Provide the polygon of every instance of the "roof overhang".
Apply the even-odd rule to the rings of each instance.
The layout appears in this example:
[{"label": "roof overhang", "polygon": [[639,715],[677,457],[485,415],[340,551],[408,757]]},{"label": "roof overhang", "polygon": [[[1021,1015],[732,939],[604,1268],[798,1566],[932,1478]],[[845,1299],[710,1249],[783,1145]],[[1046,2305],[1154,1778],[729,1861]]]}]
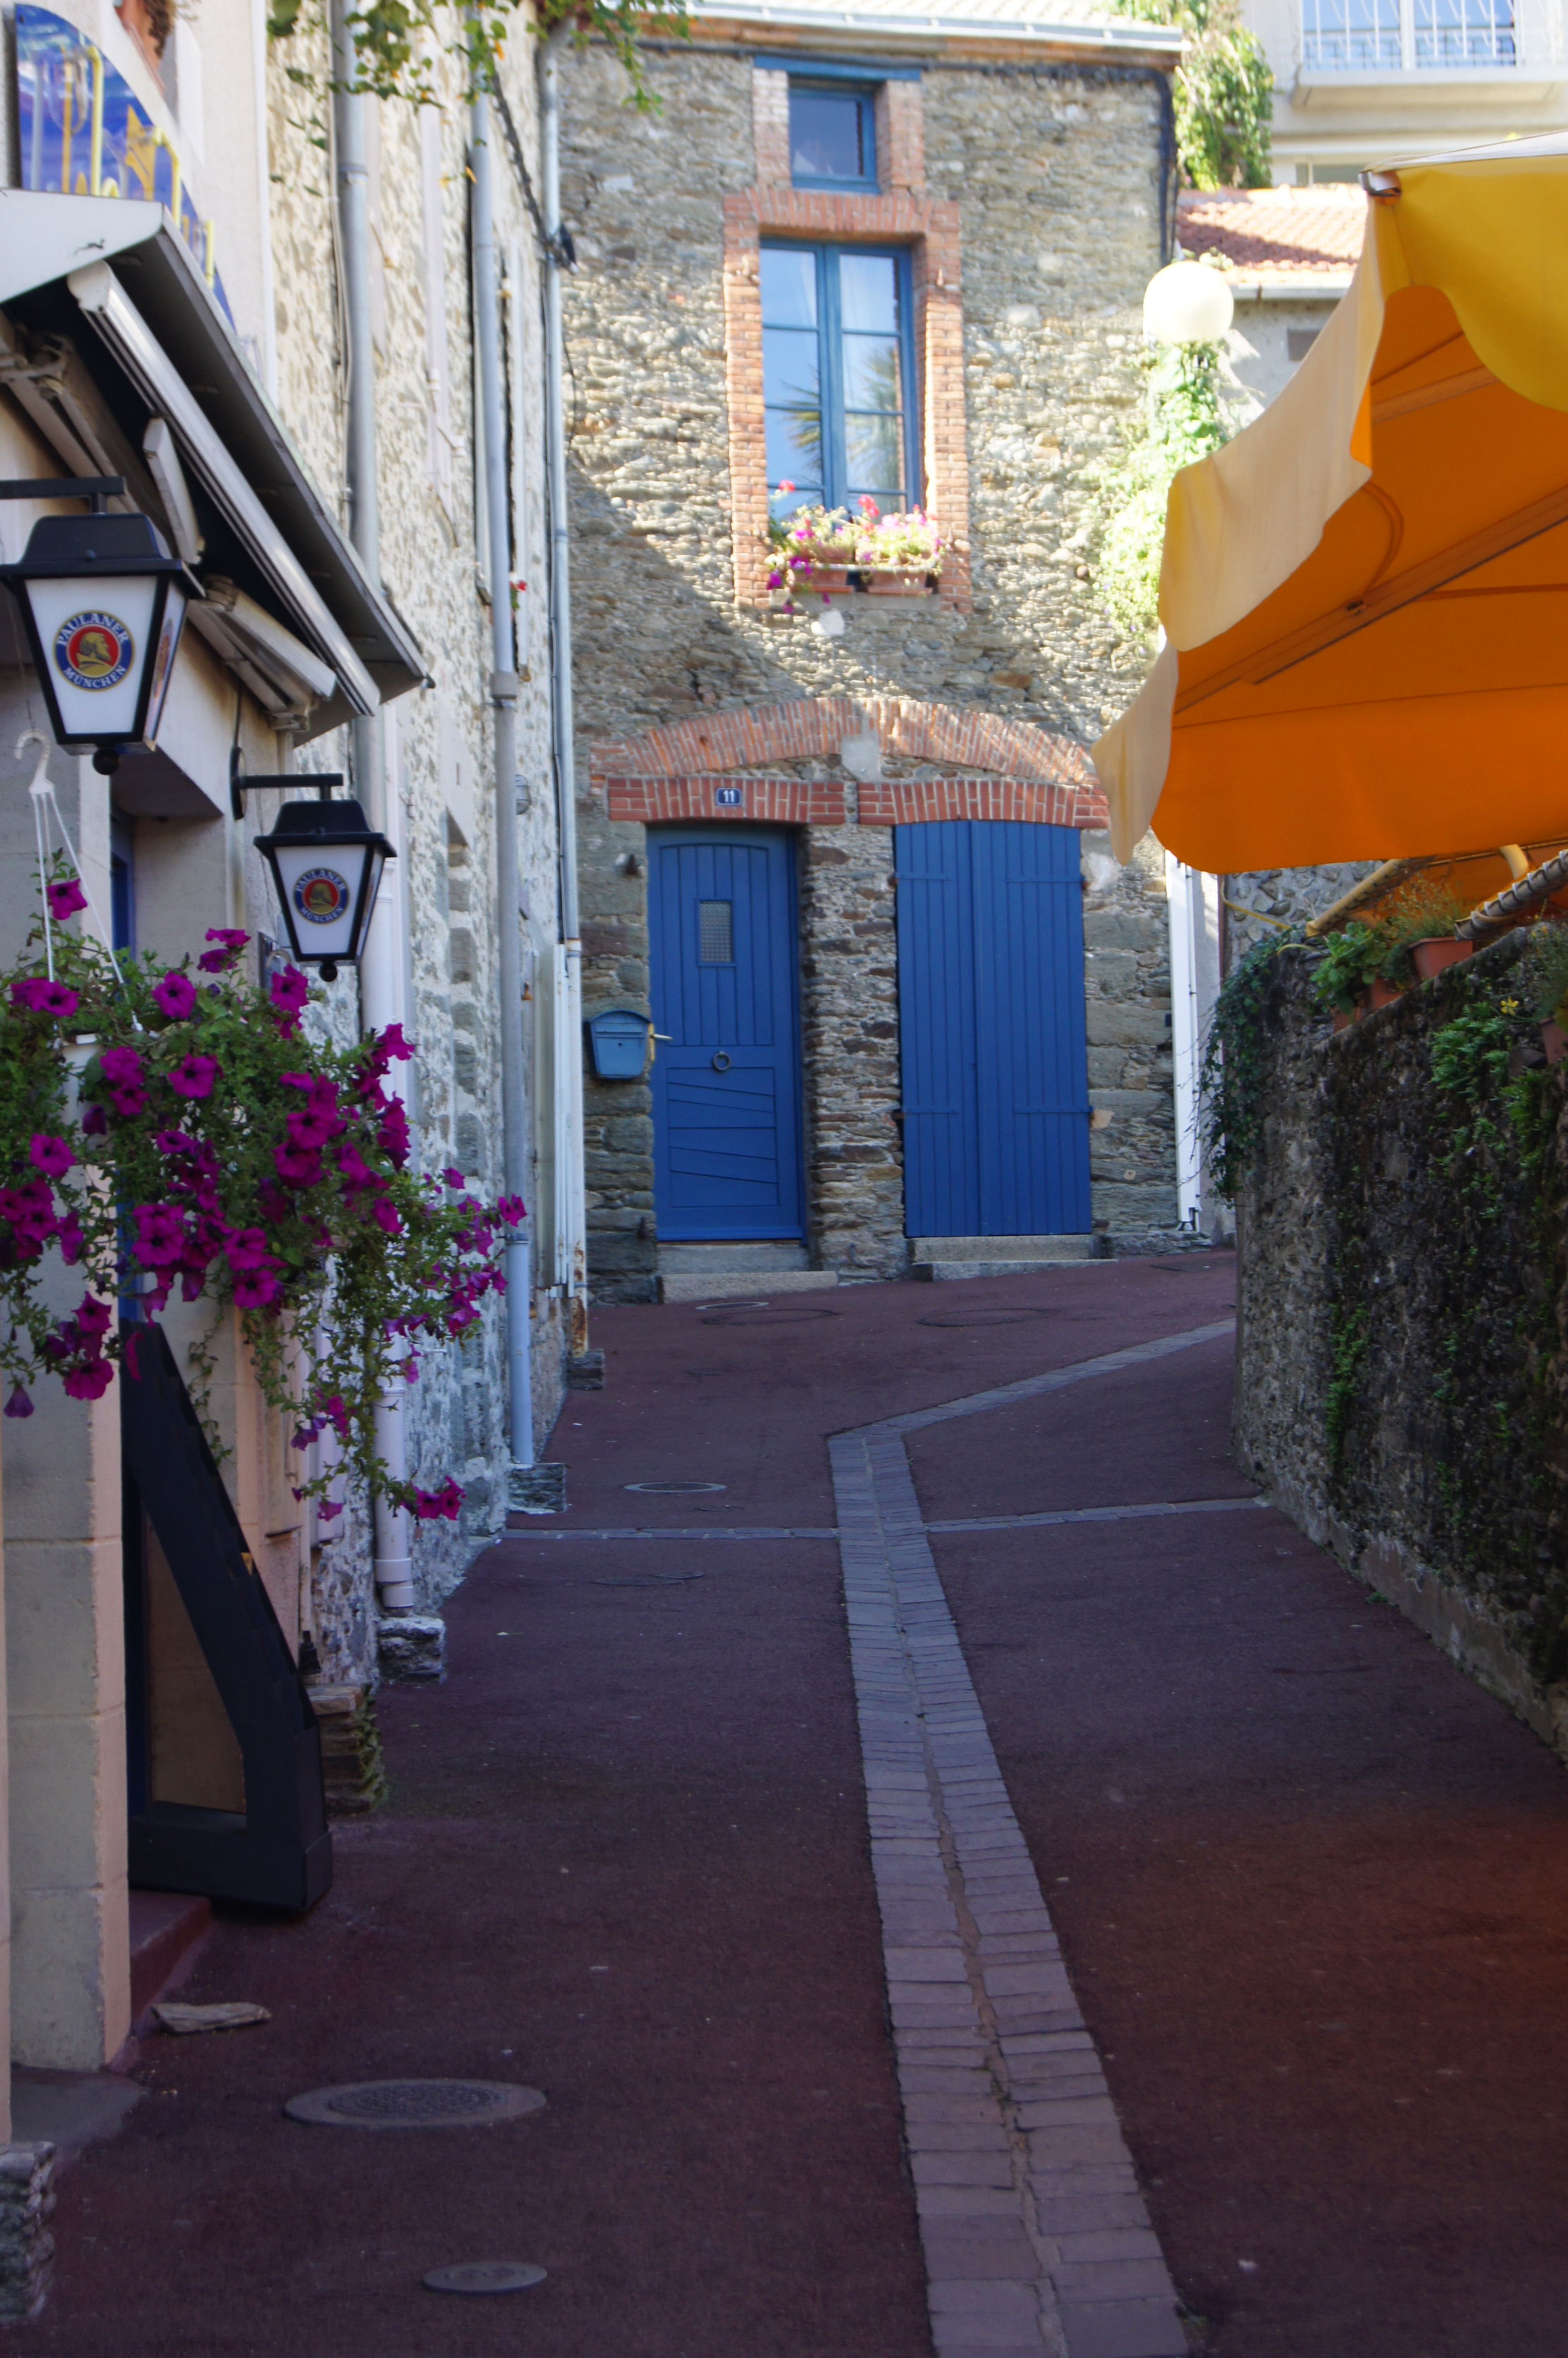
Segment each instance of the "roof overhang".
[{"label": "roof overhang", "polygon": [[772,46],[798,49],[803,55],[887,51],[932,57],[1010,52],[1055,59],[1108,60],[1173,70],[1180,58],[1184,37],[1179,30],[1129,19],[1074,21],[933,10],[791,6],[788,0],[699,0],[690,12],[696,39],[766,37]]},{"label": "roof overhang", "polygon": [[319,655],[333,676],[333,691],[311,710],[306,732],[314,735],[422,684],[427,671],[417,643],[372,582],[308,472],[190,254],[162,206],[134,200],[0,189],[0,306],[27,314],[30,297],[64,295],[88,345],[99,345],[148,410],[169,420],[184,463],[213,502],[248,557],[280,622]]}]

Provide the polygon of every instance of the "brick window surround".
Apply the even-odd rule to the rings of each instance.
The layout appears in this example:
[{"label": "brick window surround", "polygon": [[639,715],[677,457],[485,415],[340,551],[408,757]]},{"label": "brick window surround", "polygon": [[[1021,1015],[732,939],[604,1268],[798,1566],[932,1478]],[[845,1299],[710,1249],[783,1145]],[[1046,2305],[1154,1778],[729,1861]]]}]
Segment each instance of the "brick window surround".
[{"label": "brick window surround", "polygon": [[741,605],[767,605],[770,551],[759,253],[764,236],[906,246],[912,258],[925,505],[944,534],[945,548],[938,591],[943,601],[967,611],[970,601],[968,454],[965,422],[958,207],[924,195],[921,85],[917,81],[883,83],[877,102],[878,194],[797,190],[789,184],[788,76],[777,70],[756,68],[752,78],[758,183],[724,199],[724,277],[730,460],[736,600]]},{"label": "brick window surround", "polygon": [[836,758],[843,739],[872,728],[889,753],[935,766],[952,764],[971,773],[862,784],[857,795],[860,825],[891,826],[942,819],[1011,820],[1097,828],[1108,825],[1108,808],[1087,754],[1080,744],[1029,723],[986,713],[886,696],[875,698],[802,698],[706,715],[656,728],[632,741],[600,742],[591,750],[591,784],[611,820],[654,823],[698,818],[829,827],[847,823],[846,791],[841,782],[755,775],[771,764]]}]

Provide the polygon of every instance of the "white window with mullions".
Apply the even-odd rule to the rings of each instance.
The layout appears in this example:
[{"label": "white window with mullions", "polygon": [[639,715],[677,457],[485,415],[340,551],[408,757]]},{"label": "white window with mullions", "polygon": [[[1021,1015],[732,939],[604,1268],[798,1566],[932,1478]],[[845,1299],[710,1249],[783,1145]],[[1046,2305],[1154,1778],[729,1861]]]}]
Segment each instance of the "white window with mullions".
[{"label": "white window with mullions", "polygon": [[782,519],[802,507],[855,508],[868,497],[885,514],[919,504],[911,264],[907,251],[855,246],[769,243],[760,255],[768,478],[772,514]]},{"label": "white window with mullions", "polygon": [[1513,0],[1303,0],[1303,59],[1308,69],[1322,71],[1393,71],[1473,67],[1512,68],[1519,62]]}]

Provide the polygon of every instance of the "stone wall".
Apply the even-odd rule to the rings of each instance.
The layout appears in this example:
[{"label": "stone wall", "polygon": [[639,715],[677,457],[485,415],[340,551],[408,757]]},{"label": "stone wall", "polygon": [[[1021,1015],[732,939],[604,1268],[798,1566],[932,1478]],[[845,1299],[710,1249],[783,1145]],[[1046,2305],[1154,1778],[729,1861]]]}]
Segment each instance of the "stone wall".
[{"label": "stone wall", "polygon": [[[1568,1578],[1563,1564],[1568,1497],[1568,1413],[1562,1288],[1568,1265],[1568,1129],[1561,1072],[1544,1071],[1518,933],[1336,1036],[1309,1004],[1310,952],[1284,951],[1262,1025],[1261,1130],[1238,1205],[1240,1323],[1235,1435],[1239,1459],[1293,1519],[1568,1756]],[[1446,1023],[1478,1011],[1500,1017],[1512,1040],[1515,1083],[1489,1082],[1473,1109],[1433,1081],[1433,1044]]]},{"label": "stone wall", "polygon": [[[433,110],[384,102],[373,111],[369,143],[372,284],[384,583],[419,642],[430,681],[387,709],[382,726],[386,792],[407,914],[406,1027],[420,1054],[399,1069],[423,1167],[458,1166],[483,1195],[503,1192],[490,614],[475,496],[474,352],[470,280],[468,124],[452,59],[434,62],[446,104]],[[271,45],[268,81],[279,407],[336,513],[346,518],[343,467],[345,385],[325,155],[325,89],[289,79],[291,66],[320,78],[326,59],[319,29],[308,25],[289,42]],[[539,253],[507,144],[498,140],[494,166],[499,232],[508,286],[517,573],[521,576],[518,793],[525,966],[547,974],[558,937],[547,644],[531,643],[530,614],[546,604]],[[467,1492],[461,1523],[416,1524],[413,1550],[421,1606],[437,1604],[505,1518],[505,1391],[501,1302],[491,1298],[481,1325],[460,1346],[421,1352],[421,1378],[407,1394],[410,1475],[429,1486],[453,1472]],[[369,1518],[352,1513],[313,1552],[313,1626],[330,1680],[363,1679],[374,1660]],[[546,1435],[563,1398],[565,1346],[559,1291],[536,1261],[535,1429]],[[513,74],[514,118],[536,182],[537,133],[527,44]],[[537,1141],[549,1133],[548,1079],[525,1024],[537,1184],[549,1181]],[[350,768],[347,731],[305,748],[302,766]],[[526,1192],[547,1233],[551,1206]]]},{"label": "stone wall", "polygon": [[1372,871],[1376,862],[1354,862],[1318,867],[1237,873],[1223,879],[1227,969],[1259,943],[1277,935],[1281,926],[1303,925],[1331,905]]},{"label": "stone wall", "polygon": [[[625,110],[625,76],[600,49],[573,56],[565,70],[564,203],[579,257],[565,301],[571,382],[573,579],[586,1007],[648,1003],[644,830],[589,790],[592,751],[671,723],[797,698],[904,698],[1014,719],[1086,745],[1131,698],[1148,660],[1143,646],[1119,642],[1093,602],[1086,561],[1097,468],[1134,414],[1142,287],[1161,261],[1158,78],[1131,70],[934,64],[917,86],[924,117],[924,202],[957,219],[959,285],[941,290],[961,324],[968,596],[845,599],[838,637],[737,595],[731,464],[725,312],[726,210],[777,167],[755,146],[755,72],[748,56],[700,47],[649,51],[663,113],[643,119]],[[812,1251],[822,1264],[892,1274],[903,1266],[891,839],[855,825],[808,831],[799,853],[806,1055]],[[1090,972],[1094,1087],[1114,1095],[1096,1140],[1096,1225],[1169,1226],[1174,1219],[1164,894],[1156,862],[1141,860],[1092,909],[1105,957]],[[657,1251],[648,1094],[589,1079],[587,1106],[590,1259],[600,1297],[648,1299]],[[768,769],[841,784],[853,805],[854,781],[831,759]]]}]

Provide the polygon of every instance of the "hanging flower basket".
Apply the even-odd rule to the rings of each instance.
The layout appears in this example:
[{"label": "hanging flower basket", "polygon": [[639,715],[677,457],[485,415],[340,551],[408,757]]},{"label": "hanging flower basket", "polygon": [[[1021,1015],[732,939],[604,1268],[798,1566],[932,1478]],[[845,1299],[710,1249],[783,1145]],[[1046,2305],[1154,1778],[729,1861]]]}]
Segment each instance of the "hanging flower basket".
[{"label": "hanging flower basket", "polygon": [[[292,1420],[297,1451],[330,1427],[350,1470],[420,1518],[457,1516],[463,1493],[450,1477],[433,1489],[392,1479],[374,1445],[375,1405],[390,1385],[417,1379],[419,1343],[460,1337],[478,1322],[484,1294],[502,1289],[497,1232],[524,1217],[517,1198],[481,1207],[458,1172],[415,1176],[405,1106],[385,1086],[392,1067],[415,1053],[396,1024],[346,1047],[311,1040],[301,1026],[311,988],[292,967],[257,986],[239,970],[249,936],[235,928],[210,928],[200,957],[168,968],[63,929],[89,903],[78,877],[58,872],[47,886],[47,916],[29,939],[40,954],[0,977],[0,1366],[13,1384],[5,1415],[30,1416],[28,1386],[53,1375],[76,1400],[101,1398],[119,1366],[135,1380],[138,1325],[121,1323],[116,1303],[135,1295],[141,1316],[156,1320],[173,1293],[238,1314],[263,1396]],[[45,1282],[53,1255],[81,1271],[84,1289],[76,1311],[59,1319]],[[295,1498],[316,1497],[329,1520],[342,1509],[325,1496],[336,1476],[301,1474]]]}]

